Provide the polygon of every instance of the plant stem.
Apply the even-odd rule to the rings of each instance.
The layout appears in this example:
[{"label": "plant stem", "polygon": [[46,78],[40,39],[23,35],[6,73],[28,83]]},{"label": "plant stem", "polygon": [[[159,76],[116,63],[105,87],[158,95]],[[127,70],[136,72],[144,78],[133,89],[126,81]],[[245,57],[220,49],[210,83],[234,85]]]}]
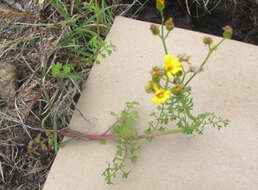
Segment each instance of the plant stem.
[{"label": "plant stem", "polygon": [[95,10],[96,18],[97,28],[98,40],[100,38],[100,34],[99,23],[99,5],[98,0],[95,0]]},{"label": "plant stem", "polygon": [[161,34],[160,38],[161,38],[164,49],[166,54],[168,54],[167,48],[165,40],[164,31],[164,15],[163,11],[160,11],[161,17]]},{"label": "plant stem", "polygon": [[[120,163],[120,165],[124,163],[128,157],[128,149],[126,145],[127,144],[123,144],[125,149],[125,151],[122,159]],[[118,169],[114,170],[110,176],[111,176],[115,177],[115,173],[121,168],[116,168]]]},{"label": "plant stem", "polygon": [[186,114],[187,114],[187,115],[191,120],[195,121],[198,119],[196,117],[192,115],[187,105],[183,102],[182,98],[180,98],[180,102],[181,102]]},{"label": "plant stem", "polygon": [[[102,140],[100,139],[107,140],[115,141],[119,140],[119,137],[114,136],[110,135],[88,135],[75,130],[70,129],[67,127],[65,127],[65,128],[57,130],[57,134],[60,136],[65,136],[71,138],[76,138],[92,140]],[[173,129],[162,132],[154,132],[150,134],[148,134],[138,135],[139,139],[145,139],[149,137],[161,136],[166,135],[172,134],[183,133],[184,131],[184,129]],[[55,131],[56,130],[48,130],[39,126],[34,129],[39,131],[51,133],[53,134]],[[136,140],[133,136],[130,140]]]},{"label": "plant stem", "polygon": [[[208,54],[205,59],[200,66],[200,68],[204,68],[203,67],[206,63],[211,55],[218,47],[225,39],[224,37],[219,43],[210,49]],[[197,74],[199,72],[195,72],[188,80],[185,84],[184,86],[186,87],[190,82]]]},{"label": "plant stem", "polygon": [[[78,132],[74,133],[73,132],[75,132],[75,130],[73,130],[72,129],[72,133],[68,133],[62,131],[64,130],[60,131],[58,131],[58,134],[64,136],[72,138],[74,138],[78,137],[82,139],[97,140],[102,140],[100,139],[107,140],[116,141],[120,139],[120,138],[115,136],[109,135],[91,135],[83,134]],[[156,132],[149,134],[145,134],[138,136],[140,140],[141,139],[145,139],[149,137],[161,136],[166,135],[179,133],[183,133],[184,131],[184,129],[172,129],[162,132]],[[130,140],[136,140],[133,136]],[[69,128],[68,131],[70,130]]]},{"label": "plant stem", "polygon": [[163,132],[157,132],[149,134],[140,135],[139,138],[140,139],[145,139],[151,137],[161,136],[166,135],[179,133],[183,133],[184,131],[184,129],[170,129],[172,130],[168,130]]}]

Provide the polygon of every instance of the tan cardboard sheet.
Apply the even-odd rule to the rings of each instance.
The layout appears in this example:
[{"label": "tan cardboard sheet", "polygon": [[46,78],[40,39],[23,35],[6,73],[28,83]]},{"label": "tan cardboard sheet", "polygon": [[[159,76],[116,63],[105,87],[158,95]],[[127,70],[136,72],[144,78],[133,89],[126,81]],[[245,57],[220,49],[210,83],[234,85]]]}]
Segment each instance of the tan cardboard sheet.
[{"label": "tan cardboard sheet", "polygon": [[[132,170],[127,181],[120,178],[112,185],[106,185],[102,173],[115,154],[116,148],[114,143],[101,144],[95,141],[78,141],[61,148],[54,162],[43,190],[162,190],[172,189],[177,190],[258,190],[258,47],[231,40],[227,40],[212,56],[205,70],[192,83],[195,106],[195,112],[211,111],[231,120],[230,127],[219,131],[211,127],[206,130],[204,136],[179,134],[157,138],[151,143],[141,141],[142,148],[138,153],[138,160],[136,164],[128,164]],[[140,117],[136,124],[140,131],[146,129],[150,119],[149,115],[155,108],[151,101],[152,95],[146,94],[144,90],[145,83],[151,78],[149,73],[154,65],[162,65],[164,53],[162,48],[162,44],[158,37],[154,37],[149,30],[150,23],[143,22],[121,17],[117,17],[106,40],[115,44],[116,50],[111,56],[101,60],[102,64],[95,65],[86,84],[86,88],[78,103],[78,107],[89,120],[88,122],[83,119],[77,111],[74,115],[71,122],[71,128],[88,133],[102,133],[116,120],[109,113],[113,111],[118,113],[123,109],[125,101],[137,100],[141,104],[138,109]],[[169,53],[177,55],[184,53],[192,55],[191,62],[197,65],[204,59],[208,51],[202,42],[204,34],[176,28],[169,37],[167,42]],[[219,41],[219,37],[213,37],[215,42]],[[172,122],[171,127],[176,127]]]}]

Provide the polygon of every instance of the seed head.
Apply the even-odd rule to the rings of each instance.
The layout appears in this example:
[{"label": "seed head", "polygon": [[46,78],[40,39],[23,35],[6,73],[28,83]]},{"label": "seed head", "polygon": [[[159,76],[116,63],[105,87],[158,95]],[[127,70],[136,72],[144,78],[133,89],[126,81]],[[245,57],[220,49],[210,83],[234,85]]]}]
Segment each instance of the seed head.
[{"label": "seed head", "polygon": [[151,24],[150,29],[152,31],[153,35],[159,35],[160,33],[159,26],[155,25],[156,24]]},{"label": "seed head", "polygon": [[204,37],[203,39],[203,43],[206,45],[210,45],[214,42],[213,41],[211,37]]}]

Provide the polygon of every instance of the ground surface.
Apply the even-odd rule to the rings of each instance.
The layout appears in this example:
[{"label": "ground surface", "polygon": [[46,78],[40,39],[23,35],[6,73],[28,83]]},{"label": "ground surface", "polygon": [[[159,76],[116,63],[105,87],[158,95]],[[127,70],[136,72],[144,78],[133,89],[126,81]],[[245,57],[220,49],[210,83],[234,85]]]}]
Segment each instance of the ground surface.
[{"label": "ground surface", "polygon": [[[0,127],[0,189],[41,189],[44,183],[45,179],[55,155],[53,149],[43,148],[43,145],[48,146],[45,135],[38,131],[32,130],[28,126],[36,126],[40,124],[40,118],[36,119],[31,116],[26,120],[26,124],[22,123],[22,118],[18,122],[12,121],[12,117]],[[253,44],[258,46],[258,5],[252,0],[248,0],[228,1],[224,0],[213,10],[214,5],[213,1],[205,7],[204,5],[194,3],[187,5],[179,2],[184,1],[168,1],[165,11],[165,18],[174,17],[175,26],[192,30],[221,36],[222,32],[222,26],[229,25],[233,27],[233,39]],[[16,61],[19,69],[18,76],[18,86],[21,88],[27,80],[27,76],[29,72],[28,68],[24,66],[23,57],[34,55],[35,61],[37,59],[31,50],[30,44],[25,44],[21,47],[11,50],[7,55],[0,51],[0,63],[5,60],[5,63]],[[155,8],[155,1],[150,0],[148,1],[141,1],[142,3],[147,2],[140,11],[135,13],[139,7],[138,3],[126,12],[125,16],[132,17],[136,19],[158,23],[160,23],[159,13]],[[0,40],[9,39],[14,39],[17,34],[11,22],[7,23],[1,19],[1,29]],[[34,15],[39,15],[40,6],[33,5],[38,2],[25,0],[21,4],[26,12],[30,7],[38,7],[28,12]],[[33,101],[34,98],[38,96],[38,91],[28,91],[32,94],[26,94],[28,102]],[[45,14],[51,14],[52,9],[44,9]],[[3,6],[11,6],[6,4],[9,0],[1,1]],[[0,112],[2,117],[7,111],[1,108]],[[21,95],[21,91],[15,96],[19,96],[15,100],[19,101]],[[30,86],[36,85],[36,81],[30,81]],[[27,110],[19,109],[14,109],[19,113]],[[23,53],[19,53],[19,48],[23,49]],[[28,87],[22,89],[27,92]],[[37,106],[34,111],[37,115]],[[38,109],[45,104],[41,105],[38,105]],[[18,22],[25,22],[23,19]],[[26,34],[26,28],[22,28],[24,29]],[[132,4],[132,1],[127,2]],[[43,43],[36,45],[42,45]]]},{"label": "ground surface", "polygon": [[[201,32],[215,35],[220,36],[222,35],[222,27],[226,25],[231,25],[234,31],[233,34],[233,39],[252,44],[258,45],[258,5],[252,0],[240,0],[236,1],[237,3],[233,1],[223,0],[213,11],[207,12],[203,4],[198,5],[197,3],[187,5],[183,3],[179,4],[180,1],[168,1],[165,11],[165,16],[166,18],[170,17],[174,18],[175,26],[183,28]],[[151,22],[160,23],[159,12],[155,8],[155,1],[150,1],[146,4],[138,18],[138,19]],[[210,1],[211,3],[207,5],[207,10],[212,10],[215,1]],[[190,17],[188,13],[192,14]]]}]

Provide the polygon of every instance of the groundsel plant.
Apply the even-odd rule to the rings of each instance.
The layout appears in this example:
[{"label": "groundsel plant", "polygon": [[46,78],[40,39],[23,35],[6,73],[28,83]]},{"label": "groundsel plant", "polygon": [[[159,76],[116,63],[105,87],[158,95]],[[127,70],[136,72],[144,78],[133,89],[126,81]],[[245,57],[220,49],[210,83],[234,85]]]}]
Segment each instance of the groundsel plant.
[{"label": "groundsel plant", "polygon": [[[154,137],[159,136],[180,133],[190,134],[194,133],[203,134],[203,131],[206,126],[212,126],[219,129],[228,126],[229,121],[216,116],[214,113],[205,112],[196,116],[191,113],[194,105],[191,96],[191,88],[189,84],[196,75],[202,71],[209,58],[214,51],[218,49],[219,45],[226,39],[232,38],[232,29],[228,26],[223,27],[224,32],[223,35],[224,38],[217,44],[213,44],[212,38],[206,36],[202,41],[208,46],[209,50],[208,54],[198,69],[193,68],[189,60],[191,56],[185,56],[177,57],[173,54],[169,54],[166,45],[166,39],[174,27],[173,19],[171,17],[165,21],[164,16],[165,0],[156,0],[156,7],[159,11],[161,16],[161,28],[157,25],[152,24],[150,28],[153,35],[158,36],[161,40],[165,51],[164,64],[162,67],[156,66],[153,67],[151,73],[151,80],[146,84],[145,89],[147,93],[153,93],[152,103],[158,104],[157,111],[150,114],[154,120],[149,122],[149,126],[143,135],[138,135],[135,127],[131,127],[138,113],[133,109],[137,102],[133,102],[127,103],[127,107],[122,112],[113,128],[112,136],[117,137],[117,152],[112,162],[103,173],[108,184],[111,184],[118,172],[122,172],[122,178],[127,178],[130,171],[125,171],[125,164],[128,159],[133,163],[138,159],[134,152],[141,147],[136,143],[140,139],[145,139],[152,141]],[[176,129],[168,129],[167,125],[170,121],[175,121],[178,128]],[[185,64],[189,68],[185,69]]]},{"label": "groundsel plant", "polygon": [[[126,163],[130,162],[135,163],[137,160],[137,156],[135,153],[141,148],[138,144],[139,140],[145,139],[151,141],[156,137],[165,135],[181,133],[188,134],[194,134],[192,133],[202,134],[205,127],[211,126],[220,129],[229,125],[229,121],[216,116],[214,113],[207,112],[196,115],[191,114],[194,106],[191,94],[191,88],[189,85],[195,76],[202,71],[209,58],[215,50],[217,50],[224,40],[232,37],[232,29],[228,26],[223,27],[223,38],[218,44],[213,44],[213,40],[209,37],[205,37],[203,41],[207,46],[209,51],[204,61],[200,64],[199,68],[193,68],[189,60],[191,56],[185,56],[177,57],[173,54],[169,54],[166,45],[166,39],[175,26],[171,17],[165,21],[164,16],[165,0],[156,0],[156,7],[159,11],[161,16],[161,26],[152,24],[150,28],[153,34],[161,39],[165,51],[164,62],[163,66],[153,66],[151,73],[151,80],[147,82],[145,89],[147,93],[153,93],[152,102],[157,105],[157,111],[150,114],[153,118],[148,127],[143,134],[138,134],[136,127],[133,126],[138,114],[134,107],[140,103],[136,102],[127,102],[121,114],[111,113],[116,118],[116,122],[102,135],[86,135],[70,129],[59,131],[59,135],[71,137],[75,139],[80,138],[95,140],[99,140],[103,143],[108,140],[115,141],[117,145],[117,151],[112,161],[104,171],[103,175],[107,184],[112,184],[114,179],[119,175],[126,179],[131,171],[126,168]],[[170,121],[175,122],[178,127],[175,129],[170,129],[167,125]]]}]

